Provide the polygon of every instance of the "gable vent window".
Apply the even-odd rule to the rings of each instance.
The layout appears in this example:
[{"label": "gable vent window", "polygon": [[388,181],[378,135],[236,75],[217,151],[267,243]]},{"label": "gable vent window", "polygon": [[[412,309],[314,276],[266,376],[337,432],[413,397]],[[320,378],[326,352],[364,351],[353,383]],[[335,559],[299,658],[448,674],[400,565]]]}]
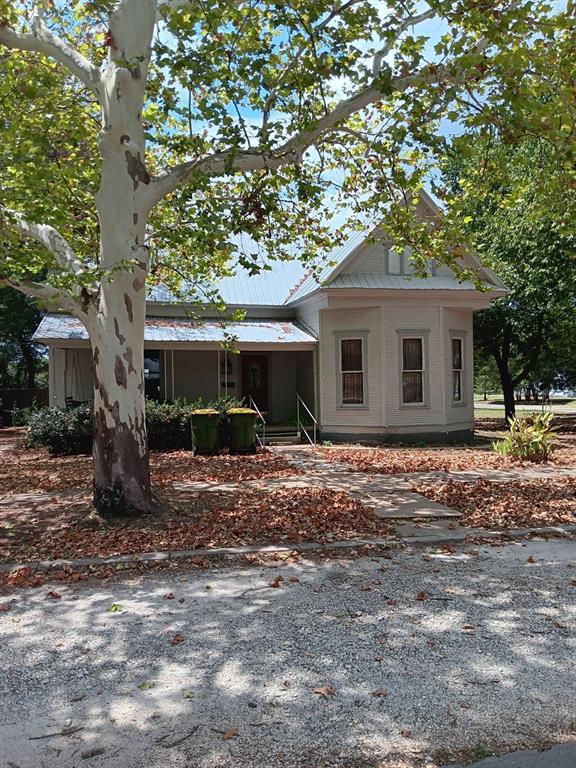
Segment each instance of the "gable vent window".
[{"label": "gable vent window", "polygon": [[364,381],[365,373],[364,348],[364,340],[361,336],[360,338],[344,338],[340,339],[340,363],[341,385],[341,397],[342,405],[365,405]]},{"label": "gable vent window", "polygon": [[405,404],[424,404],[424,357],[423,338],[419,337],[406,337],[402,339],[402,402]]},{"label": "gable vent window", "polygon": [[462,338],[452,338],[451,342],[452,354],[452,378],[453,382],[452,387],[452,396],[454,402],[462,402],[463,398],[462,388],[463,386],[463,342]]},{"label": "gable vent window", "polygon": [[412,251],[409,247],[402,250],[398,250],[394,248],[390,248],[386,255],[386,272],[389,274],[402,276],[411,275],[413,271],[411,256]]}]

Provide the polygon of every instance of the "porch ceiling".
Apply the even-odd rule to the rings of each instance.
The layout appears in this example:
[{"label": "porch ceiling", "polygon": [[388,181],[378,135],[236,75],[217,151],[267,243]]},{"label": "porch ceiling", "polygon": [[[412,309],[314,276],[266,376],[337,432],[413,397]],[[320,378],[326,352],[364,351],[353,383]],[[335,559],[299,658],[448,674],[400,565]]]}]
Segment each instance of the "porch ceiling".
[{"label": "porch ceiling", "polygon": [[[145,342],[164,344],[168,343],[183,344],[195,343],[216,345],[227,338],[232,337],[242,344],[259,344],[314,345],[318,342],[311,334],[303,330],[294,322],[279,320],[249,320],[224,324],[214,320],[198,321],[186,318],[147,318],[145,329]],[[89,341],[87,331],[77,318],[65,315],[48,315],[43,318],[32,339],[38,343],[53,344],[60,342]]]}]

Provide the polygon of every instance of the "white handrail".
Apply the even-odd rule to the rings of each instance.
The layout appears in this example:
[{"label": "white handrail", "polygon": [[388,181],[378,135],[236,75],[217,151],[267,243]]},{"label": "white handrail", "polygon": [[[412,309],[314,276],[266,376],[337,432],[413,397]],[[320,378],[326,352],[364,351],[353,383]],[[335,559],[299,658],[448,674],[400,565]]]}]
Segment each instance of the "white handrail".
[{"label": "white handrail", "polygon": [[248,397],[249,399],[250,407],[257,413],[262,425],[262,440],[256,431],[256,438],[261,447],[264,447],[266,443],[266,422],[261,412],[250,394]]},{"label": "white handrail", "polygon": [[[297,427],[299,431],[303,432],[306,438],[311,445],[316,445],[317,439],[317,420],[314,416],[309,408],[299,394],[296,394],[297,400]],[[313,438],[311,438],[307,430],[302,423],[300,417],[300,406],[301,404],[312,420],[313,424]]]}]

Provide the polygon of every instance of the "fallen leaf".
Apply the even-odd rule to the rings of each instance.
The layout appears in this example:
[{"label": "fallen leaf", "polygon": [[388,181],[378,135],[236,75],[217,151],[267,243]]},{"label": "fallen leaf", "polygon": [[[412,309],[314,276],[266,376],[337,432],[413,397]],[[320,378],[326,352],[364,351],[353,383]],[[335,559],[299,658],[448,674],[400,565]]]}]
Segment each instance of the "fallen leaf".
[{"label": "fallen leaf", "polygon": [[92,748],[94,749],[85,750],[81,752],[81,759],[87,759],[104,754],[106,749],[102,747]]},{"label": "fallen leaf", "polygon": [[469,624],[465,624],[463,625],[462,626],[462,630],[466,632],[470,632],[475,630],[475,629],[474,625]]},{"label": "fallen leaf", "polygon": [[325,686],[320,686],[313,689],[313,692],[325,698],[328,698],[332,696],[336,693],[335,689],[330,685],[323,685]]},{"label": "fallen leaf", "polygon": [[185,637],[181,633],[177,633],[171,640],[171,644],[175,646],[185,641]]},{"label": "fallen leaf", "polygon": [[0,604],[0,612],[8,612],[12,607],[11,603],[7,602]]},{"label": "fallen leaf", "polygon": [[405,738],[409,738],[411,736],[411,732],[412,733],[410,729],[403,729],[400,731],[400,735]]},{"label": "fallen leaf", "polygon": [[52,599],[57,599],[55,600],[61,599],[61,594],[53,590],[52,590],[47,593],[46,597]]},{"label": "fallen leaf", "polygon": [[416,595],[416,600],[419,601],[425,601],[429,599],[429,595],[427,592],[423,591],[419,591]]},{"label": "fallen leaf", "polygon": [[166,600],[171,600],[175,598],[175,595],[171,592],[164,594],[163,597]]},{"label": "fallen leaf", "polygon": [[144,681],[137,686],[141,691],[145,691],[151,689],[155,687],[155,683],[149,682]]},{"label": "fallen leaf", "polygon": [[223,735],[223,740],[229,740],[234,738],[237,734],[237,729],[234,727],[230,727]]},{"label": "fallen leaf", "polygon": [[388,694],[386,690],[382,689],[379,688],[372,691],[370,695],[374,697],[386,697]]},{"label": "fallen leaf", "polygon": [[554,622],[556,627],[562,629],[567,629],[568,627],[568,625],[566,623],[559,620],[557,620]]},{"label": "fallen leaf", "polygon": [[527,558],[527,562],[532,564],[536,562],[533,556],[531,555]]},{"label": "fallen leaf", "polygon": [[291,576],[289,580],[292,583],[299,583],[300,581],[299,577],[297,576]]},{"label": "fallen leaf", "polygon": [[284,580],[282,576],[280,575],[275,578],[275,579],[268,583],[268,586],[272,588],[279,588],[281,587]]},{"label": "fallen leaf", "polygon": [[123,608],[121,604],[119,604],[113,603],[107,610],[107,612],[115,613],[118,612],[122,612]]},{"label": "fallen leaf", "polygon": [[182,696],[183,694],[183,698],[188,699],[194,699],[195,697],[195,693],[191,690],[184,690]]}]

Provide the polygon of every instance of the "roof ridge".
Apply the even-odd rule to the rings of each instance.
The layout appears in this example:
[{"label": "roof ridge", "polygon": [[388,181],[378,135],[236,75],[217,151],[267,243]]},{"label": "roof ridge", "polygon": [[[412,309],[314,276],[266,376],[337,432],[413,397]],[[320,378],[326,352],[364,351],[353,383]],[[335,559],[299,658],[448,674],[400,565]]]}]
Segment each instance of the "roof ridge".
[{"label": "roof ridge", "polygon": [[313,273],[315,269],[311,268],[306,272],[305,271],[300,278],[290,289],[286,297],[283,302],[283,305],[287,304],[291,298],[304,283]]}]

